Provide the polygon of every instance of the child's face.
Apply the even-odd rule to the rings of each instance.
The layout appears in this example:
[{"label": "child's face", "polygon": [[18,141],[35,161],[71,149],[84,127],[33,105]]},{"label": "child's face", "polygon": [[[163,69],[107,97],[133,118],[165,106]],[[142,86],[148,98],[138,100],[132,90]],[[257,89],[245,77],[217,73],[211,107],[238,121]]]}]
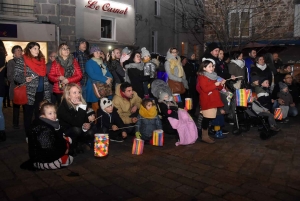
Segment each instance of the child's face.
[{"label": "child's face", "polygon": [[89,122],[93,122],[95,119],[95,115],[93,114],[89,116],[88,117]]},{"label": "child's face", "polygon": [[204,68],[204,72],[205,71],[209,73],[215,72],[214,71],[214,67],[212,63],[210,63]]},{"label": "child's face", "polygon": [[143,60],[150,60],[150,58],[147,54],[147,56],[145,56],[144,55]]},{"label": "child's face", "polygon": [[152,102],[148,102],[146,106],[146,109],[149,110],[152,108],[153,104]]},{"label": "child's face", "polygon": [[270,81],[266,80],[260,85],[263,87],[264,87],[268,88],[269,86],[269,82]]},{"label": "child's face", "polygon": [[112,113],[113,109],[113,106],[111,105],[109,106],[104,109],[106,111],[104,112],[111,113]]},{"label": "child's face", "polygon": [[281,90],[286,93],[287,91],[288,93],[288,88],[286,87],[283,89]]},{"label": "child's face", "polygon": [[254,80],[253,85],[258,86],[259,85],[259,81],[257,81],[259,80],[255,81]]},{"label": "child's face", "polygon": [[55,108],[53,107],[48,107],[44,108],[44,115],[41,115],[41,117],[54,121],[55,121],[57,117]]},{"label": "child's face", "polygon": [[168,94],[164,96],[164,100],[167,101],[169,101],[169,95]]}]

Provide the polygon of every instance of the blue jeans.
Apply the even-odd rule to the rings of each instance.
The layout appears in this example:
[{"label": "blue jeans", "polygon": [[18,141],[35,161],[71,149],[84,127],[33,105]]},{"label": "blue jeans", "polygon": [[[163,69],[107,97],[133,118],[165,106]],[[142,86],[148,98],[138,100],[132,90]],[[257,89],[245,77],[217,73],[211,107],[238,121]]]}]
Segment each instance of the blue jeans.
[{"label": "blue jeans", "polygon": [[[289,107],[288,116],[292,116],[293,117],[298,115],[298,109],[295,107]],[[273,106],[273,112],[277,107],[278,109],[280,105],[279,104],[277,100],[275,100]]]},{"label": "blue jeans", "polygon": [[5,130],[5,121],[2,109],[3,107],[3,97],[0,97],[0,131],[3,130]]}]

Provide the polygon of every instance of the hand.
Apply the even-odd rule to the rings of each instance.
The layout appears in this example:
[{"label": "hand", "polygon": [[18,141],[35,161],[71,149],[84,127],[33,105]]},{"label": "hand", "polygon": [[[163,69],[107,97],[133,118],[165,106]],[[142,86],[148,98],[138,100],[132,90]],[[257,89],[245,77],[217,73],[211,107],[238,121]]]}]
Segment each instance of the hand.
[{"label": "hand", "polygon": [[132,123],[135,123],[139,120],[135,117],[134,117],[131,119]]},{"label": "hand", "polygon": [[234,80],[236,79],[234,75],[231,75],[231,79]]},{"label": "hand", "polygon": [[61,81],[65,79],[67,79],[63,76],[59,76],[59,80],[61,80]]},{"label": "hand", "polygon": [[78,99],[71,99],[71,101],[74,105],[78,105],[83,103]]},{"label": "hand", "polygon": [[88,116],[89,123],[90,122],[96,121],[95,120],[95,115],[92,115]]},{"label": "hand", "polygon": [[33,78],[34,77],[26,77],[25,80],[26,78],[26,82],[31,82]]},{"label": "hand", "polygon": [[220,86],[221,83],[219,82],[215,82],[215,86]]},{"label": "hand", "polygon": [[122,133],[122,137],[125,138],[127,137],[127,134],[124,130]]},{"label": "hand", "polygon": [[281,105],[285,104],[284,103],[284,100],[282,99],[278,99],[278,103]]},{"label": "hand", "polygon": [[84,123],[83,126],[84,131],[85,130],[89,130],[90,128],[90,124],[88,123]]},{"label": "hand", "polygon": [[111,55],[113,60],[114,58],[115,60],[115,54],[113,50],[111,54],[113,55]]},{"label": "hand", "polygon": [[107,61],[109,61],[110,57],[110,55],[111,54],[107,53],[106,58]]},{"label": "hand", "polygon": [[280,69],[277,69],[277,72],[280,72]]},{"label": "hand", "polygon": [[113,124],[112,129],[114,131],[118,130],[118,128],[115,124],[114,126]]},{"label": "hand", "polygon": [[66,149],[65,154],[68,154],[69,150],[70,149]]},{"label": "hand", "polygon": [[108,78],[106,81],[106,84],[111,84],[112,80],[112,78]]},{"label": "hand", "polygon": [[221,114],[225,114],[226,113],[225,110],[221,109],[220,112]]},{"label": "hand", "polygon": [[290,104],[290,107],[295,107],[295,103],[291,103],[293,104]]},{"label": "hand", "polygon": [[271,102],[274,103],[276,101],[273,99],[271,99]]},{"label": "hand", "polygon": [[133,106],[131,110],[131,113],[135,113],[137,110],[137,106]]},{"label": "hand", "polygon": [[221,85],[224,85],[226,82],[226,80],[222,80],[221,83]]},{"label": "hand", "polygon": [[63,84],[68,84],[69,82],[67,78],[63,80],[62,81]]}]

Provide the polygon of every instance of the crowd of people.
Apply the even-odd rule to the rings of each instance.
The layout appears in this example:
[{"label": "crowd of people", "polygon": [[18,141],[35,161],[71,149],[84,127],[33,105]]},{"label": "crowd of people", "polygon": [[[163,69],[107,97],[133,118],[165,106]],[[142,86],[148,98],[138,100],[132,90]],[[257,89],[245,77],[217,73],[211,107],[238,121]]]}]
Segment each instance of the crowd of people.
[{"label": "crowd of people", "polygon": [[[140,50],[131,50],[126,47],[121,50],[116,48],[106,53],[101,50],[99,46],[93,46],[89,48],[86,40],[81,38],[76,41],[76,50],[72,54],[67,43],[60,44],[57,52],[51,52],[47,64],[38,42],[29,42],[24,50],[16,44],[11,50],[13,58],[6,63],[7,52],[2,40],[0,45],[0,141],[5,141],[6,137],[4,117],[1,105],[10,106],[10,102],[3,98],[9,94],[9,100],[14,100],[14,88],[19,85],[26,85],[27,103],[23,105],[23,119],[30,160],[23,165],[24,168],[55,169],[72,164],[73,157],[87,149],[93,148],[94,133],[108,133],[111,141],[122,142],[130,136],[143,139],[146,144],[151,144],[153,130],[163,129],[166,134],[175,134],[179,141],[176,145],[194,143],[198,137],[206,143],[215,143],[215,139],[223,139],[228,132],[224,129],[225,121],[230,114],[230,94],[234,93],[231,89],[239,89],[244,88],[251,89],[256,96],[256,104],[252,104],[254,110],[258,115],[268,117],[271,131],[280,131],[272,113],[277,108],[281,108],[286,117],[279,123],[288,123],[288,117],[298,115],[299,91],[298,84],[294,82],[291,73],[291,66],[282,64],[277,52],[271,55],[257,56],[255,49],[251,49],[246,59],[242,52],[235,52],[231,55],[227,54],[215,43],[209,44],[206,51],[198,62],[194,53],[190,58],[179,56],[177,48],[171,47],[163,58],[152,54],[144,47]],[[19,129],[19,117],[21,105],[13,103],[13,129]],[[154,96],[151,85],[158,79],[163,80],[167,87]],[[184,102],[185,98],[192,98],[193,105],[188,112]],[[201,125],[196,126],[194,120],[201,115]],[[174,101],[173,93],[178,97]]]}]

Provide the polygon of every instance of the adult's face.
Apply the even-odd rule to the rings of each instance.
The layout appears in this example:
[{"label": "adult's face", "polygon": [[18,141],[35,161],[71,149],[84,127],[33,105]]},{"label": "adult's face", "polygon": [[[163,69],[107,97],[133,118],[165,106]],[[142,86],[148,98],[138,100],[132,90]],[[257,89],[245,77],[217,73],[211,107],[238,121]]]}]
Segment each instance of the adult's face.
[{"label": "adult's face", "polygon": [[276,61],[279,59],[279,55],[276,53],[274,53],[273,56],[273,60]]},{"label": "adult's face", "polygon": [[242,60],[243,58],[243,53],[241,53],[238,58],[238,60]]},{"label": "adult's face", "polygon": [[22,49],[18,48],[14,50],[14,52],[13,56],[16,58],[20,58],[22,55]]},{"label": "adult's face", "polygon": [[218,56],[219,59],[222,60],[223,60],[224,56],[224,51],[222,50],[220,50]]},{"label": "adult's face", "polygon": [[101,57],[101,52],[99,51],[97,51],[93,53],[93,56],[98,59]]},{"label": "adult's face", "polygon": [[283,80],[287,85],[291,85],[293,80],[292,76],[289,74],[287,74],[284,78],[284,80]]},{"label": "adult's face", "polygon": [[138,52],[136,55],[135,53],[135,56],[133,60],[135,63],[140,63],[141,61],[141,56]]},{"label": "adult's face", "polygon": [[210,52],[211,55],[217,58],[219,54],[220,49],[218,48],[215,49]]},{"label": "adult's face", "polygon": [[130,99],[133,98],[133,92],[132,87],[127,87],[125,91],[124,90],[124,95],[128,98]]},{"label": "adult's face", "polygon": [[177,57],[178,53],[177,49],[173,49],[172,48],[171,53],[174,57]]},{"label": "adult's face", "polygon": [[121,54],[119,49],[115,49],[114,51],[115,57],[116,59],[120,59],[121,58]]},{"label": "adult's face", "polygon": [[194,54],[191,55],[191,60],[195,60],[196,59],[196,55]]},{"label": "adult's face", "polygon": [[100,57],[104,60],[105,59],[105,55],[103,51],[100,52]]},{"label": "adult's face", "polygon": [[36,45],[37,46],[33,46],[30,50],[30,52],[33,57],[37,57],[39,54],[39,47]]},{"label": "adult's face", "polygon": [[56,56],[56,52],[55,54],[54,52],[50,54],[49,59],[53,62],[55,59],[57,55]]},{"label": "adult's face", "polygon": [[[79,89],[75,86],[74,86],[70,88],[69,95],[69,101],[70,101],[74,103],[74,102],[78,102],[81,101],[81,93]],[[74,101],[75,100],[77,101]]]},{"label": "adult's face", "polygon": [[63,45],[60,50],[60,54],[62,54],[60,56],[64,58],[67,58],[70,54],[70,50],[68,46],[67,45]]},{"label": "adult's face", "polygon": [[185,66],[187,62],[187,58],[184,58],[182,61],[182,66]]},{"label": "adult's face", "polygon": [[249,54],[250,57],[252,58],[256,58],[256,54],[257,54],[255,50],[252,50]]},{"label": "adult's face", "polygon": [[259,57],[258,62],[257,63],[261,65],[264,65],[265,63],[265,62],[263,57]]},{"label": "adult's face", "polygon": [[79,46],[79,50],[83,52],[85,51],[87,47],[86,42],[81,42]]}]

